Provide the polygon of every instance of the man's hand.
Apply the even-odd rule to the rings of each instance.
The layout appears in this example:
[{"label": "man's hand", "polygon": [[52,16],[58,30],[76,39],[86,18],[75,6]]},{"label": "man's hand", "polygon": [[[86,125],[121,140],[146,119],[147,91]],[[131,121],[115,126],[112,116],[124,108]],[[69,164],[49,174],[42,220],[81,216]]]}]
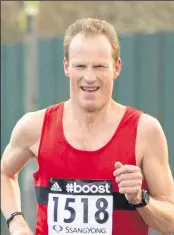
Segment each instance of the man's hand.
[{"label": "man's hand", "polygon": [[28,228],[20,228],[22,229],[18,229],[12,233],[10,234],[13,235],[34,235],[34,233]]},{"label": "man's hand", "polygon": [[19,216],[16,216],[10,223],[9,230],[11,235],[34,235],[34,234],[30,229],[26,222],[24,222],[26,221],[22,219],[19,221],[20,218],[16,218]]},{"label": "man's hand", "polygon": [[115,170],[113,174],[117,178],[115,179],[118,184],[119,190],[119,192],[125,194],[126,199],[131,203],[134,204],[139,204],[142,200],[142,175],[141,170],[139,167],[132,165],[123,165],[119,162],[116,162],[115,165],[116,170]]}]

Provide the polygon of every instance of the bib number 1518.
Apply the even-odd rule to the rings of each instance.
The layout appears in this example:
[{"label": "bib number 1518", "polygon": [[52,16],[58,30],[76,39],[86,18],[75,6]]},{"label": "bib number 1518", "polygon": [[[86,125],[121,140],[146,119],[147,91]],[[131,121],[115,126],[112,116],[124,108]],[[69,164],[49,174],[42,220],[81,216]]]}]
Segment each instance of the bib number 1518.
[{"label": "bib number 1518", "polygon": [[[54,222],[59,222],[59,215],[60,213],[57,212],[62,209],[63,209],[65,213],[70,215],[67,217],[66,215],[66,218],[62,218],[62,214],[61,216],[61,220],[63,219],[63,221],[61,222],[68,223],[72,223],[76,219],[77,211],[81,214],[82,222],[83,223],[85,224],[89,222],[89,198],[84,197],[82,198],[75,198],[69,197],[65,198],[64,207],[61,200],[61,207],[60,204],[60,199],[58,196],[54,196],[52,197],[53,203],[53,218]],[[94,218],[97,223],[102,224],[106,223],[108,221],[109,215],[108,210],[107,212],[108,207],[108,203],[107,199],[103,198],[99,198],[94,202],[95,207],[92,208],[94,213]],[[79,203],[80,201],[80,205]]]}]

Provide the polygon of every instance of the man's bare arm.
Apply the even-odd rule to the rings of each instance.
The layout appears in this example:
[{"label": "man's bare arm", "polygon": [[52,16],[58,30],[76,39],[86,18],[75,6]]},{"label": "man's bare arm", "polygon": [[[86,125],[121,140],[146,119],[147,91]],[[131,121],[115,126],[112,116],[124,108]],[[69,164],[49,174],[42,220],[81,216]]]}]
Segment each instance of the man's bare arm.
[{"label": "man's bare arm", "polygon": [[160,231],[164,234],[169,234],[174,233],[174,183],[171,171],[169,166],[167,142],[163,131],[159,122],[155,119],[145,114],[141,121],[139,125],[138,142],[138,146],[142,147],[143,144],[142,152],[143,156],[143,171],[148,187],[151,196],[149,204],[144,207],[136,209],[140,214],[146,223],[152,228],[156,230]]},{"label": "man's bare arm", "polygon": [[[20,192],[18,181],[18,176],[19,172],[23,169],[28,160],[33,157],[33,153],[30,151],[30,147],[35,140],[30,132],[31,123],[32,119],[32,114],[28,113],[19,120],[14,129],[12,133],[10,141],[3,154],[1,164],[1,203],[1,208],[4,215],[6,219],[14,212],[21,211],[21,207]],[[13,220],[10,224],[10,231],[13,235],[13,231],[20,228],[28,227],[25,221],[21,215],[16,215]],[[27,230],[29,231],[29,235],[31,231]]]}]

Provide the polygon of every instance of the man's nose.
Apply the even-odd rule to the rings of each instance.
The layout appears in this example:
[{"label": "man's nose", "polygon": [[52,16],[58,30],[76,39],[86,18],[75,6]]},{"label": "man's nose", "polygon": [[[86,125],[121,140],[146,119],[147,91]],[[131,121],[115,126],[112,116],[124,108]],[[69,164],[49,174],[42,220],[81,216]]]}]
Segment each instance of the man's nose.
[{"label": "man's nose", "polygon": [[90,83],[94,83],[96,80],[96,76],[92,68],[87,68],[84,75],[84,80],[85,78],[86,82]]}]

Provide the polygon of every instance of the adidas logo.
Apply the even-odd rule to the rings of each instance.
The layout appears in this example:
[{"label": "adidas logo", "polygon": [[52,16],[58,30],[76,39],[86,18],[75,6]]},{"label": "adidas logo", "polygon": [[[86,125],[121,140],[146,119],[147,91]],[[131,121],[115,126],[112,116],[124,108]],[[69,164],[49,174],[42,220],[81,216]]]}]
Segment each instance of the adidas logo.
[{"label": "adidas logo", "polygon": [[62,190],[57,182],[56,182],[52,185],[51,190],[52,191],[62,191]]}]

